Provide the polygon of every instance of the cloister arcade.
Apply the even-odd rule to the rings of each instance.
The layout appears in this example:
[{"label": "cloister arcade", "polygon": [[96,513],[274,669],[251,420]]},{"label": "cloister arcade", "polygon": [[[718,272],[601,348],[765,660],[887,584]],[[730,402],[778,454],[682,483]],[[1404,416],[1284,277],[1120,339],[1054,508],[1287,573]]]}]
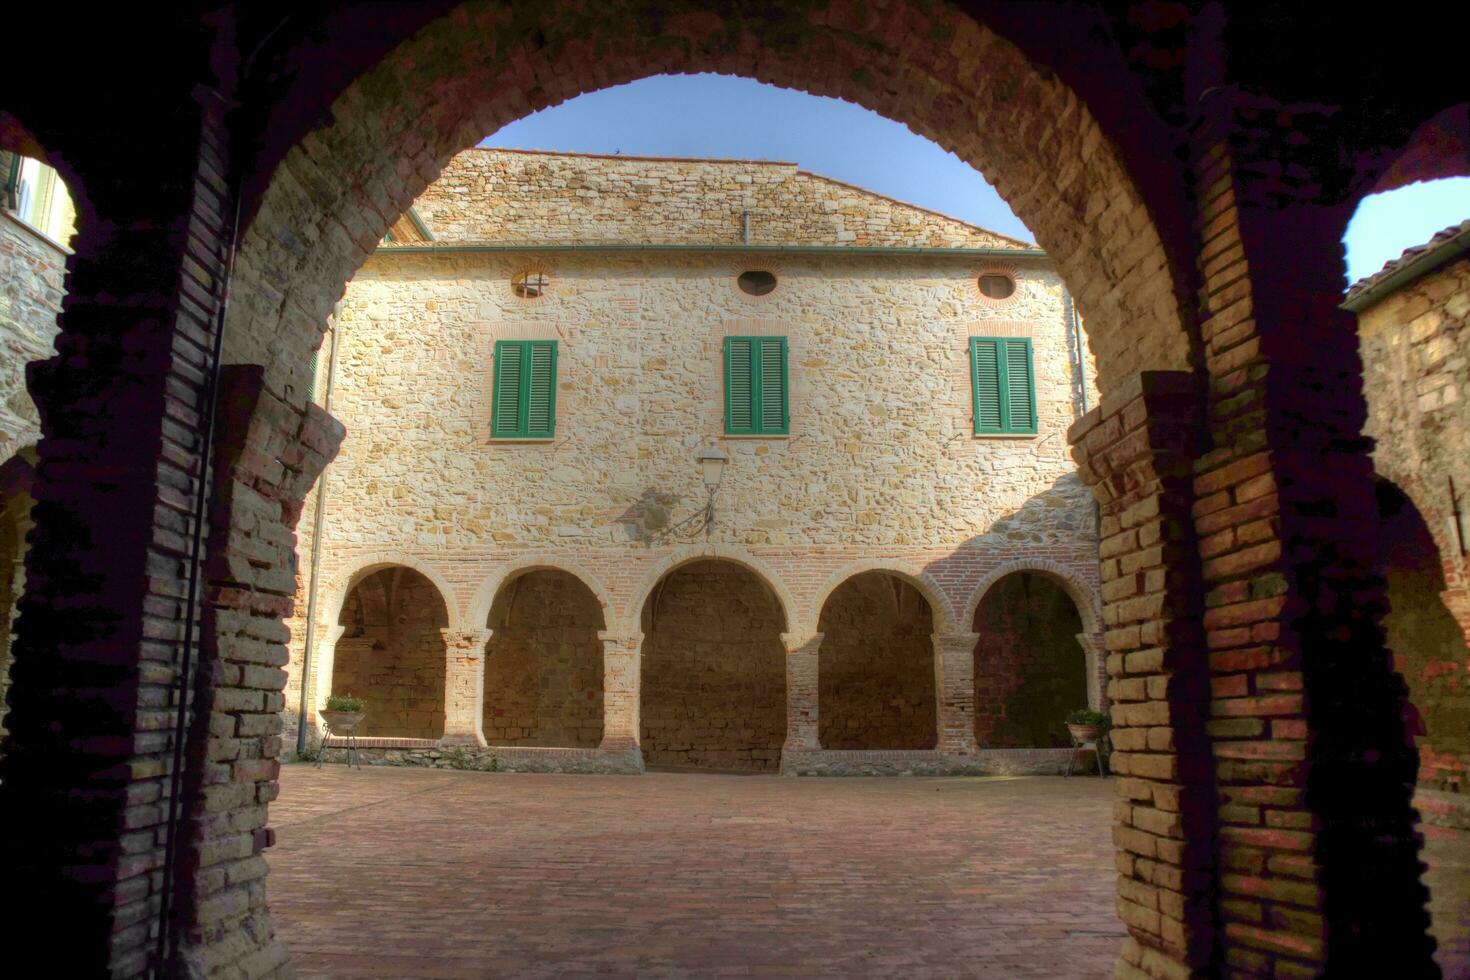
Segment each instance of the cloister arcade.
[{"label": "cloister arcade", "polygon": [[[30,367],[30,388],[43,417],[0,781],[7,875],[31,900],[6,923],[24,935],[66,920],[72,940],[54,951],[56,974],[269,976],[290,969],[267,913],[268,803],[274,798],[295,528],[304,498],[344,432],[306,397],[308,362],[346,280],[447,159],[507,121],[591,89],[659,72],[719,71],[844,98],[906,123],[985,172],[1055,261],[1086,320],[1105,398],[1068,433],[1082,474],[1101,504],[1101,611],[1077,609],[1083,627],[1099,622],[1115,726],[1121,975],[1433,975],[1411,797],[1418,759],[1404,736],[1405,687],[1383,642],[1384,581],[1374,567],[1377,508],[1352,320],[1339,309],[1342,228],[1366,191],[1470,167],[1470,136],[1444,120],[1461,59],[1420,20],[1410,34],[1287,20],[1223,5],[951,5],[947,3],[655,4],[629,0],[607,4],[387,3],[368,14],[344,4],[286,16],[228,6],[209,15],[86,12],[94,36],[75,53],[108,80],[84,114],[69,93],[22,85],[0,96],[0,144],[54,162],[73,190],[79,216],[55,356]],[[602,745],[631,745],[638,718],[636,646],[662,625],[646,604],[664,569],[605,618]],[[813,747],[820,731],[820,621],[769,581],[785,619],[787,746]],[[975,737],[952,723],[974,682],[947,651],[935,650],[939,749]],[[443,590],[446,660],[470,676],[485,665],[477,620]],[[482,736],[477,691],[446,676],[444,739]]]}]

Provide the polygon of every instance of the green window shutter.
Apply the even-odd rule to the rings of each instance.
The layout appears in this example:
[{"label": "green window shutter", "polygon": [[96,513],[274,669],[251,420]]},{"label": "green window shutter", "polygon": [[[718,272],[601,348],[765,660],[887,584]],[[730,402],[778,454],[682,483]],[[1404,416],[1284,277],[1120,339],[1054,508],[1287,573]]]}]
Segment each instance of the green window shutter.
[{"label": "green window shutter", "polygon": [[1025,337],[1006,341],[1006,375],[1007,383],[1008,431],[1018,433],[1033,433],[1037,431],[1031,351],[1031,341]]},{"label": "green window shutter", "polygon": [[971,350],[974,414],[974,430],[977,434],[1003,431],[999,366],[999,341],[987,338],[971,338]]},{"label": "green window shutter", "polygon": [[734,434],[751,434],[755,432],[755,418],[752,408],[755,383],[753,367],[753,354],[756,344],[750,339],[728,337],[726,341],[726,432]]},{"label": "green window shutter", "polygon": [[781,434],[788,432],[787,359],[786,337],[776,338],[763,338],[760,344],[760,396],[761,432]]},{"label": "green window shutter", "polygon": [[737,435],[786,434],[789,430],[787,342],[785,337],[726,337],[725,366],[726,434]]},{"label": "green window shutter", "polygon": [[1031,342],[1029,338],[1000,338],[972,337],[970,344],[974,415],[974,430],[976,434],[1033,434],[1037,432],[1037,418],[1035,398]]},{"label": "green window shutter", "polygon": [[492,390],[492,438],[552,438],[555,427],[557,341],[496,341]]},{"label": "green window shutter", "polygon": [[526,371],[527,398],[526,435],[531,438],[551,438],[554,434],[554,417],[556,386],[556,341],[542,341],[529,343],[529,356]]},{"label": "green window shutter", "polygon": [[310,403],[314,402],[316,391],[316,380],[319,367],[319,348],[311,353],[308,368],[307,391],[307,402]]}]

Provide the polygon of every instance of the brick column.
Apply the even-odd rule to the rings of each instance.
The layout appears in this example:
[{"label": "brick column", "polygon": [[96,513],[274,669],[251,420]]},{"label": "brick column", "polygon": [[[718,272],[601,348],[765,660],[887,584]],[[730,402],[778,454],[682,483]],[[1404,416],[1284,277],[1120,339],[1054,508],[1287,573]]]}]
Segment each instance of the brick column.
[{"label": "brick column", "polygon": [[782,753],[820,750],[819,733],[819,702],[818,687],[819,653],[824,633],[787,632],[781,634],[786,653],[786,706],[787,710],[786,735]]},{"label": "brick column", "polygon": [[1343,267],[1340,237],[1356,198],[1334,128],[1340,107],[1288,105],[1239,89],[1222,88],[1200,103],[1192,137],[1200,239],[1201,324],[1212,448],[1196,465],[1194,518],[1201,556],[1213,695],[1210,728],[1218,761],[1222,959],[1241,973],[1278,975],[1433,976],[1411,797],[1418,759],[1402,723],[1408,688],[1393,668],[1380,626],[1386,590],[1376,567],[1378,520],[1369,441],[1360,435],[1367,416],[1354,318],[1340,309]]},{"label": "brick column", "polygon": [[445,722],[442,745],[486,746],[483,726],[485,663],[487,646],[493,631],[489,629],[451,630],[441,629],[446,651]]},{"label": "brick column", "polygon": [[975,729],[974,655],[979,634],[971,631],[945,634],[932,634],[937,704],[937,749],[942,752],[973,756],[978,750]]},{"label": "brick column", "polygon": [[1182,976],[1207,969],[1212,959],[1216,916],[1212,894],[1215,799],[1210,751],[1203,727],[1210,695],[1202,638],[1198,562],[1190,520],[1190,481],[1201,425],[1201,410],[1193,375],[1149,371],[1124,384],[1073,426],[1069,434],[1081,474],[1100,501],[1100,572],[1113,729],[1111,765],[1117,781],[1118,911],[1129,932],[1118,977]]},{"label": "brick column", "polygon": [[603,701],[604,709],[602,749],[614,751],[639,750],[641,735],[641,646],[644,636],[642,632],[626,633],[600,631],[598,635],[603,644]]},{"label": "brick column", "polygon": [[1105,633],[1077,633],[1076,638],[1084,653],[1087,684],[1087,701],[1089,708],[1099,711],[1106,711],[1110,702],[1106,692],[1107,673]]}]

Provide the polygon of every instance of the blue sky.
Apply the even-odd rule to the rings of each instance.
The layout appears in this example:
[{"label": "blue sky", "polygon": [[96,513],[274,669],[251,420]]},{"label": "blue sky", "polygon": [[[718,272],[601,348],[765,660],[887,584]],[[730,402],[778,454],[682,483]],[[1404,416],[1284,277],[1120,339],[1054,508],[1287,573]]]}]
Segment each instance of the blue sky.
[{"label": "blue sky", "polygon": [[[1029,241],[1035,239],[977,171],[906,127],[855,105],[726,75],[658,76],[588,94],[510,124],[486,139],[482,145],[529,149],[663,156],[725,157],[793,161],[807,170],[851,183]],[[1470,217],[1470,177],[1413,186],[1366,199],[1347,231],[1348,280],[1355,280],[1376,271],[1387,261],[1448,226]]]}]

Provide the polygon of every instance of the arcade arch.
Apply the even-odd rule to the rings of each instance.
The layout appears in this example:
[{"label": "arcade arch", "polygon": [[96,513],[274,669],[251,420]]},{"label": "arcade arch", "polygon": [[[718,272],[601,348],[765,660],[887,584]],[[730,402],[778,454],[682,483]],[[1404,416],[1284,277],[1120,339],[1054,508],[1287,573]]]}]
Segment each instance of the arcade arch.
[{"label": "arcade arch", "polygon": [[818,740],[824,749],[934,749],[938,738],[938,684],[934,646],[935,618],[930,600],[908,579],[888,571],[866,571],[848,578],[825,599],[819,616],[818,632],[822,634],[818,665]]},{"label": "arcade arch", "polygon": [[486,619],[490,637],[486,650],[483,704],[483,732],[488,745],[596,748],[603,739],[603,645],[599,634],[605,626],[603,607],[593,590],[571,573],[557,568],[534,568],[508,578],[499,589]]},{"label": "arcade arch", "polygon": [[329,691],[333,695],[351,695],[365,700],[367,717],[357,732],[364,736],[434,739],[443,736],[445,725],[445,688],[447,651],[444,634],[451,621],[442,594],[424,574],[403,566],[392,566],[371,572],[357,581],[347,594],[338,620],[344,631],[334,644]]},{"label": "arcade arch", "polygon": [[769,585],[744,566],[725,560],[703,559],[681,564],[662,577],[644,603],[641,615],[641,749],[649,766],[777,772],[786,731],[785,616]]}]

